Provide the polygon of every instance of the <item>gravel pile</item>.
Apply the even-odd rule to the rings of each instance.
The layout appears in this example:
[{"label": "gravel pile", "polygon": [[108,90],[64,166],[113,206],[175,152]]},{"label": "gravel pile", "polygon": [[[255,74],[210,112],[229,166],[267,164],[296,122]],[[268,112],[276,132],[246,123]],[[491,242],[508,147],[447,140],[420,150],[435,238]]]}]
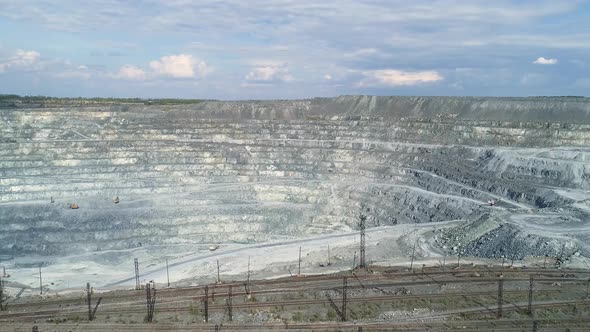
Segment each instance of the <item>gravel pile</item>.
[{"label": "gravel pile", "polygon": [[456,255],[500,259],[504,257],[509,260],[521,260],[528,256],[541,257],[545,256],[554,258],[560,263],[569,260],[572,256],[580,254],[580,248],[575,242],[529,234],[525,230],[511,224],[503,223],[499,220],[488,215],[464,226],[441,231],[436,240],[437,245],[451,255]]}]

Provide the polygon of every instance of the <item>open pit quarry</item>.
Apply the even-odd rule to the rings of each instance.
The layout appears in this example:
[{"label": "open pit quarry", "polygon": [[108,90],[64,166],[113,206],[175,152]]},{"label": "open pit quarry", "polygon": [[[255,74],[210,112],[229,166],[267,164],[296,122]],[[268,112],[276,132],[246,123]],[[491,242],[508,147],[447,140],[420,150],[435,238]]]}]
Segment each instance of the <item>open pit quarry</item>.
[{"label": "open pit quarry", "polygon": [[[142,280],[166,281],[165,259],[169,259],[170,281],[178,286],[215,281],[219,259],[222,278],[245,278],[250,255],[252,277],[267,278],[297,274],[299,246],[303,253],[301,273],[325,273],[348,269],[358,261],[360,214],[367,217],[367,262],[378,265],[409,265],[413,251],[414,264],[436,265],[447,256],[474,262],[509,260],[521,265],[550,264],[587,268],[590,255],[590,99],[574,97],[499,98],[454,97],[390,97],[346,96],[286,101],[203,101],[192,104],[41,102],[37,104],[4,103],[0,109],[0,261],[11,275],[8,286],[31,294],[39,284],[37,267],[42,266],[47,292],[83,287],[87,281],[104,288],[135,286],[133,258],[139,258]],[[329,244],[331,265],[325,266]]]}]

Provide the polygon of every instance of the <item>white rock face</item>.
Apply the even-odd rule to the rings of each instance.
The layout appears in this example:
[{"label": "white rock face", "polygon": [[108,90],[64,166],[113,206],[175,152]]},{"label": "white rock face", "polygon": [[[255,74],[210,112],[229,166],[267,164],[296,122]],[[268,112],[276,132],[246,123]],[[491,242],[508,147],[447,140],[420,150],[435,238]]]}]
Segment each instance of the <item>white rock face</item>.
[{"label": "white rock face", "polygon": [[[510,213],[546,214],[561,210],[575,225],[588,221],[590,193],[590,102],[583,98],[525,98],[384,97],[350,96],[295,101],[209,102],[181,106],[129,105],[62,106],[43,108],[0,108],[0,247],[0,255],[15,256],[26,254],[57,255],[78,252],[117,250],[152,245],[188,244],[249,243],[356,229],[359,213],[367,214],[369,226],[461,220],[473,221],[491,215],[502,215],[501,221],[526,230],[533,227],[529,219],[509,219]],[[469,248],[492,230],[485,228],[482,234],[457,237],[469,253],[485,256],[496,255]],[[549,234],[538,231],[531,234],[542,239]],[[586,248],[577,246],[581,255],[589,255]],[[80,209],[69,209],[69,203],[78,203]],[[489,200],[497,201],[497,206],[488,206]],[[117,195],[121,203],[112,203]],[[457,251],[457,244],[447,245]]]}]

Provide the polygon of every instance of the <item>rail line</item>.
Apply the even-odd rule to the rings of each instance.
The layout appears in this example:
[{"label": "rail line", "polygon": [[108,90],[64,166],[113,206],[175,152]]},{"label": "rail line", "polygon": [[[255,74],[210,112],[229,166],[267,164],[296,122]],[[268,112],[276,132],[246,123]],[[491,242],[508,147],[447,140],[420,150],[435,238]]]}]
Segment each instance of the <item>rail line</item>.
[{"label": "rail line", "polygon": [[[425,287],[426,291],[414,294],[394,294],[359,296],[349,296],[347,303],[369,303],[400,302],[419,299],[432,300],[443,298],[462,298],[464,303],[473,303],[479,306],[440,312],[433,312],[419,318],[427,321],[467,314],[495,313],[494,305],[481,304],[482,298],[498,298],[494,285],[500,280],[513,283],[504,292],[505,296],[527,299],[529,275],[535,274],[535,297],[552,298],[554,300],[534,302],[532,307],[590,306],[590,300],[571,299],[572,295],[578,298],[576,290],[588,283],[588,279],[580,279],[579,273],[586,275],[589,271],[579,270],[525,269],[503,269],[477,268],[460,270],[412,272],[384,272],[373,274],[344,274],[297,277],[250,282],[249,291],[244,287],[245,282],[234,282],[223,284],[209,285],[209,298],[213,296],[225,300],[232,286],[233,308],[239,310],[250,310],[260,308],[326,306],[330,301],[320,295],[310,299],[275,300],[272,296],[285,294],[295,294],[299,297],[304,294],[324,292],[340,292],[343,277],[349,277],[348,291],[363,290],[384,291],[380,288]],[[28,303],[10,303],[10,312],[0,312],[0,321],[4,324],[27,324],[50,318],[72,319],[88,314],[84,296],[47,301],[32,301]],[[192,287],[158,289],[157,314],[172,314],[188,312],[190,307],[200,311],[206,285]],[[128,314],[130,318],[140,316],[145,312],[144,291],[114,291],[93,295],[104,298],[97,316]],[[388,322],[362,322],[361,325],[371,330],[386,330],[397,329],[423,331],[424,325],[404,325]],[[305,324],[288,324],[289,330],[353,328],[349,323],[322,322]],[[285,329],[284,325],[277,324],[239,325],[225,324],[223,330],[248,330]],[[478,288],[491,286],[491,290],[467,292],[441,292],[441,288],[435,288],[432,294],[433,288],[451,284],[463,284]],[[222,304],[209,301],[209,312],[225,312],[228,304]],[[272,297],[260,302],[249,302],[244,297],[255,295]],[[522,306],[506,301],[503,311],[522,310]],[[190,329],[211,330],[212,325],[191,325]],[[99,331],[115,325],[101,321]],[[134,331],[136,326],[126,325],[124,330]],[[93,324],[84,324],[84,330],[92,330]],[[158,330],[167,330],[167,325],[158,325]],[[185,330],[176,325],[169,330]],[[139,325],[138,330],[144,330],[148,325]],[[497,332],[511,330],[494,328]]]},{"label": "rail line", "polygon": [[[358,285],[352,284],[347,287],[351,290],[369,288],[404,287],[437,284],[487,283],[494,283],[498,281],[498,278],[483,278],[460,279],[437,279],[395,282],[368,283],[366,280],[362,285]],[[331,291],[340,287],[342,278],[337,278],[338,283],[327,285],[299,285],[290,288],[251,290],[250,292],[242,291],[234,291],[232,295],[236,297],[251,295],[272,295],[287,294],[296,292],[311,293],[323,291]],[[204,300],[204,295],[200,288],[186,288],[181,290],[175,289],[164,289],[160,291],[159,304],[171,303],[165,300],[167,298],[173,298],[176,300],[184,298],[187,302]],[[135,294],[129,294],[110,296],[103,296],[103,307],[108,305],[106,301],[113,300],[117,300],[119,304],[132,305],[137,302],[143,305],[144,297],[143,291],[131,291]],[[66,306],[83,303],[84,298],[77,298],[73,299],[66,299],[59,301],[50,301],[22,304],[15,304],[11,305],[12,309],[29,308],[37,306],[49,306],[53,305]],[[565,287],[576,286],[587,281],[579,279],[553,278],[539,278],[534,281],[538,283],[547,282],[567,282],[568,285],[561,286],[561,290]],[[223,292],[214,292],[218,284],[210,288],[211,294],[220,297],[226,297],[228,294],[227,290]],[[528,282],[529,278],[503,278],[504,282]],[[192,290],[200,293],[188,296],[186,290]],[[124,299],[136,299],[135,301],[129,302],[119,302]],[[452,295],[452,293],[441,293],[441,295],[448,294]],[[0,320],[4,316],[0,313]],[[258,284],[254,284],[250,286],[258,286]],[[421,294],[425,296],[430,296],[427,294]]]},{"label": "rail line", "polygon": [[[82,329],[86,331],[147,331],[151,330],[164,331],[217,331],[244,331],[248,330],[257,331],[299,330],[330,331],[340,331],[344,329],[351,329],[351,331],[357,331],[359,327],[373,331],[422,331],[430,329],[459,329],[466,332],[480,332],[484,329],[492,329],[497,332],[532,330],[534,322],[543,327],[543,331],[562,331],[569,324],[583,328],[590,328],[590,318],[586,317],[578,318],[544,319],[519,319],[485,320],[438,321],[414,322],[382,322],[371,321],[363,322],[332,322],[310,323],[282,323],[248,324],[225,323],[219,324],[198,324],[186,325],[165,323],[143,324],[136,325],[109,323],[100,325],[63,323],[58,326],[62,328],[71,330]],[[22,330],[16,327],[15,331],[30,331],[30,326],[22,326]]]},{"label": "rail line", "polygon": [[[408,272],[392,273],[385,272],[381,274],[356,276],[366,283],[379,280],[388,280],[398,277],[407,277],[422,278],[418,281],[402,281],[394,283],[364,284],[370,287],[397,287],[438,283],[444,284],[478,282],[490,282],[498,279],[479,277],[469,277],[469,274],[478,273],[496,273],[500,274],[512,273],[540,273],[544,275],[559,274],[552,278],[535,279],[536,282],[588,282],[584,279],[564,278],[563,275],[575,275],[575,273],[588,273],[588,271],[580,270],[554,270],[538,269],[516,270],[469,269],[471,270],[431,271],[423,273],[425,274]],[[288,284],[288,288],[274,288],[266,290],[253,290],[250,294],[257,295],[286,293],[296,291],[316,291],[327,290],[340,284],[328,285],[323,288],[316,284],[311,286],[307,284],[322,281],[328,282],[335,281],[340,282],[344,276],[351,276],[347,274],[340,275],[318,275],[306,277],[292,277],[274,280],[264,280],[253,282],[249,286],[258,288],[280,284]],[[245,281],[186,287],[165,288],[159,289],[160,294],[168,296],[178,295],[183,296],[190,292],[202,292],[207,285],[214,292],[220,289],[226,289],[231,286],[235,289],[240,289],[244,287]],[[103,293],[95,295],[118,299],[142,297],[144,292],[130,290],[123,294],[112,294],[117,291]],[[69,299],[41,302],[48,305],[54,304],[58,305],[79,302],[80,299]],[[528,275],[521,278],[504,278],[505,281],[528,281]],[[27,307],[33,303],[12,303],[10,307]],[[458,279],[434,279],[434,276],[451,275]],[[354,289],[360,286],[352,284],[348,288]],[[245,292],[238,292],[233,295],[245,295]],[[215,293],[222,297],[226,293]]]},{"label": "rail line", "polygon": [[[495,297],[496,291],[486,291],[482,292],[470,292],[430,293],[395,295],[352,297],[347,301],[350,303],[370,303],[390,301],[396,300],[400,301],[412,299],[431,299],[451,297],[459,297],[466,298],[470,297],[487,296]],[[59,314],[66,315],[85,314],[88,308],[84,305],[73,307],[47,310],[29,311],[25,312],[4,314],[0,316],[0,321],[19,319],[40,318],[54,317]],[[255,302],[235,303],[231,306],[236,309],[244,309],[312,305],[326,305],[330,303],[327,299],[322,298],[318,299],[305,299],[282,301]],[[101,315],[129,313],[141,313],[145,312],[145,303],[140,302],[136,303],[122,303],[104,304],[103,307],[108,306],[118,306],[125,305],[125,308],[105,309],[100,310]],[[188,310],[188,304],[193,303],[192,301],[177,301],[175,302],[161,302],[157,309],[158,312],[183,312]],[[512,295],[526,295],[528,290],[507,290],[503,294]],[[215,304],[211,303],[208,310],[225,310],[226,305],[222,304]],[[537,296],[541,293],[547,294],[554,293],[561,293],[561,290],[537,290]],[[187,303],[183,306],[164,306],[172,303]],[[583,300],[571,300],[575,302]]]}]

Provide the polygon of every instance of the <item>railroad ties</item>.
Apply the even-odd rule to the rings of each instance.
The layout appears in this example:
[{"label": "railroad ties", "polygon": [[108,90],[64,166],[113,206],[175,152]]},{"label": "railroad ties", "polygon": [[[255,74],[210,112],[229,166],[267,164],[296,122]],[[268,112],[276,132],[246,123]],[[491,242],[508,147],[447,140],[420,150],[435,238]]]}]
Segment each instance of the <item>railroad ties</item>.
[{"label": "railroad ties", "polygon": [[[86,303],[74,297],[11,304],[11,312],[0,312],[0,323],[42,321],[59,317],[71,317],[79,313],[87,312],[95,327],[109,322],[104,318],[112,314],[118,317],[131,317],[145,314],[144,322],[160,326],[188,308],[195,300],[203,303],[202,310],[193,311],[193,323],[188,326],[201,330],[211,330],[215,323],[224,330],[255,329],[256,323],[242,323],[242,317],[255,311],[276,312],[306,312],[310,315],[327,309],[335,311],[336,317],[322,319],[317,322],[308,322],[308,318],[287,321],[291,328],[321,329],[331,323],[343,328],[353,328],[352,321],[366,329],[381,326],[398,327],[405,324],[398,320],[375,321],[370,317],[359,316],[363,309],[385,304],[395,310],[406,310],[407,304],[420,308],[419,302],[427,303],[430,309],[422,314],[424,319],[432,318],[436,321],[448,321],[447,318],[455,317],[466,326],[476,326],[475,320],[490,316],[490,309],[500,319],[509,315],[511,319],[494,320],[495,326],[503,326],[504,322],[516,321],[520,324],[529,324],[527,330],[533,327],[533,321],[538,328],[552,326],[541,313],[533,319],[528,316],[531,312],[560,307],[577,309],[571,319],[581,319],[590,302],[578,288],[587,286],[584,272],[557,270],[512,269],[506,270],[483,268],[455,270],[444,272],[435,267],[424,271],[424,276],[418,276],[409,271],[398,272],[378,271],[372,274],[357,274],[351,279],[348,274],[298,277],[251,282],[248,292],[243,287],[244,281],[229,281],[196,287],[166,288],[158,291],[158,322],[155,322],[156,287],[152,280],[145,285],[145,300],[141,304],[136,291],[101,293],[109,303],[97,313],[101,298],[91,312],[93,293],[90,283],[86,285]],[[217,300],[210,298],[212,287],[217,289]],[[497,310],[493,310],[492,300],[497,293]],[[458,301],[472,304],[455,306]],[[500,279],[496,275],[499,271],[504,275]],[[515,320],[516,315],[523,316]]]}]

